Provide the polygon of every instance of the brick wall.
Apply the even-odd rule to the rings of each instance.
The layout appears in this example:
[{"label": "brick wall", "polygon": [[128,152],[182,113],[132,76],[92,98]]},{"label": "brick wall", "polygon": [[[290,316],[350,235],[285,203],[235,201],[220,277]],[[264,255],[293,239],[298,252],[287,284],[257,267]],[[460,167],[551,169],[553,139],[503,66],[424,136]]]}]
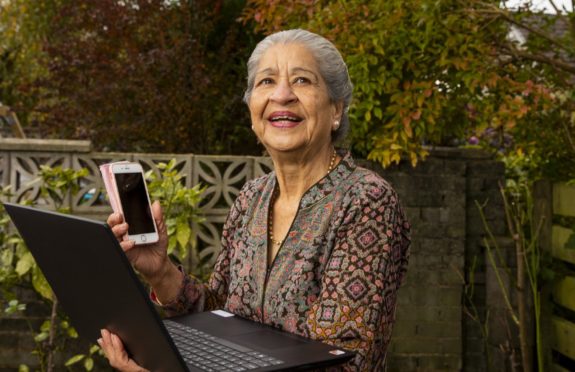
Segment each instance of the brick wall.
[{"label": "brick wall", "polygon": [[503,235],[505,231],[502,203],[498,188],[504,177],[504,166],[478,150],[439,149],[432,151],[428,159],[413,169],[407,164],[384,170],[367,162],[363,164],[377,171],[390,181],[400,196],[413,227],[412,250],[406,285],[400,290],[396,324],[393,334],[388,361],[389,371],[486,371],[484,344],[479,324],[466,315],[464,309],[464,279],[468,280],[470,267],[475,256],[477,260],[473,299],[483,322],[486,310],[484,249],[482,241],[483,226],[475,201],[486,204],[486,217],[496,235]]},{"label": "brick wall", "polygon": [[[497,305],[497,300],[486,296],[486,291],[494,286],[493,278],[487,275],[482,242],[483,226],[474,202],[487,203],[486,216],[495,234],[504,235],[505,230],[502,204],[498,189],[498,183],[503,181],[504,171],[503,166],[479,150],[437,149],[432,151],[428,159],[414,168],[405,163],[385,170],[371,162],[359,161],[361,165],[374,170],[383,175],[396,189],[413,227],[411,257],[405,286],[400,290],[396,324],[388,358],[389,371],[486,371],[484,345],[479,326],[466,315],[463,307],[464,299],[464,282],[473,259],[477,257],[478,266],[474,278],[475,294],[473,300],[484,320],[486,306]],[[1,318],[0,323],[0,371],[15,371],[21,362],[31,363],[35,359],[27,354],[33,345],[26,331],[27,325],[24,319]],[[39,321],[35,312],[33,322]],[[497,339],[490,342],[497,346]]]}]

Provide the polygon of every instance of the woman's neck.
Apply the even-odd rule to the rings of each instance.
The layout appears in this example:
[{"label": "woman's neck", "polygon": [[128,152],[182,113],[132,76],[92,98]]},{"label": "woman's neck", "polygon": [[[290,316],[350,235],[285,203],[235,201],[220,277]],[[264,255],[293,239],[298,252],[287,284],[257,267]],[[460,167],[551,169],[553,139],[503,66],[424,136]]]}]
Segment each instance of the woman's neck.
[{"label": "woman's neck", "polygon": [[327,174],[331,167],[334,167],[338,160],[337,154],[334,158],[334,147],[330,145],[324,149],[313,154],[279,154],[273,158],[275,170],[279,188],[279,192],[278,199],[288,203],[298,203],[305,192]]}]

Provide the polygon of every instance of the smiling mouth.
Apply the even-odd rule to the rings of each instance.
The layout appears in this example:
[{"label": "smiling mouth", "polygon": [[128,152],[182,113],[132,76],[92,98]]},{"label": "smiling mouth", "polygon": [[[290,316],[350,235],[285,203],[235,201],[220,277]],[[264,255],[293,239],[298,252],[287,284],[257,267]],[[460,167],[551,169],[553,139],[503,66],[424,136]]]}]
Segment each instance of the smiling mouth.
[{"label": "smiling mouth", "polygon": [[270,122],[272,126],[282,128],[288,128],[296,126],[303,121],[303,118],[295,114],[291,113],[281,112],[281,113],[277,112],[272,114],[268,117],[268,121]]}]

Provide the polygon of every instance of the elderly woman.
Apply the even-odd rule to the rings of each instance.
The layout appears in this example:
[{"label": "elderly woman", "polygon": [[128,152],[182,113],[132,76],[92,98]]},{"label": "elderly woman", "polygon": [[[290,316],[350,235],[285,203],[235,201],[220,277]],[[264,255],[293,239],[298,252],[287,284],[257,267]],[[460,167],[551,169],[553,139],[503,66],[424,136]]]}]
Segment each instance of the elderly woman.
[{"label": "elderly woman", "polygon": [[[349,126],[347,111],[352,97],[352,87],[344,61],[334,45],[324,38],[304,30],[289,30],[270,35],[258,44],[248,62],[248,84],[244,98],[250,110],[252,129],[273,160],[275,171],[245,184],[230,211],[222,233],[222,249],[209,282],[204,284],[182,272],[166,255],[167,236],[159,205],[155,203],[153,209],[162,236],[158,244],[141,247],[127,241],[120,242],[131,261],[153,288],[152,298],[172,315],[222,308],[237,315],[357,352],[355,359],[340,368],[352,371],[379,371],[384,369],[385,357],[392,329],[397,292],[405,273],[409,246],[409,227],[396,195],[388,183],[375,173],[356,166],[348,151],[334,149],[334,142],[344,136]],[[126,371],[142,371],[127,355],[118,337],[104,330],[100,342],[113,367]],[[112,214],[107,221],[119,239],[128,231],[120,215]]]}]

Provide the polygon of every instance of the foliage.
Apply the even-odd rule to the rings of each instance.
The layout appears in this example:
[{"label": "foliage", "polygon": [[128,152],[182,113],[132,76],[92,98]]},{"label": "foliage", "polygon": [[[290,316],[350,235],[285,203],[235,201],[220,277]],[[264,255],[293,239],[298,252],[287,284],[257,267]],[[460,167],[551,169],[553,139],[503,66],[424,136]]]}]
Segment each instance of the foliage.
[{"label": "foliage", "polygon": [[160,201],[164,215],[169,239],[168,253],[175,254],[176,258],[181,261],[187,257],[188,253],[192,255],[194,266],[191,271],[201,271],[201,263],[199,263],[195,233],[192,228],[192,224],[196,224],[204,221],[199,206],[203,193],[206,188],[198,184],[191,188],[187,188],[183,183],[183,177],[176,167],[176,160],[172,159],[167,163],[158,163],[158,169],[162,171],[159,177],[151,171],[147,172],[146,177],[149,181],[148,187],[152,199]]},{"label": "foliage", "polygon": [[[2,297],[7,300],[4,313],[8,315],[24,314],[27,305],[18,301],[17,287],[33,288],[52,309],[50,317],[42,323],[34,338],[37,354],[41,371],[52,371],[54,364],[54,353],[61,351],[69,351],[67,345],[69,340],[78,339],[78,334],[70,324],[66,315],[60,311],[57,300],[54,296],[48,283],[21,238],[10,227],[10,220],[0,203],[0,286]],[[194,230],[190,227],[192,223],[199,223],[203,221],[199,206],[204,189],[198,185],[192,188],[185,188],[181,174],[177,171],[177,162],[173,159],[167,163],[161,163],[157,166],[161,171],[160,177],[148,171],[147,177],[150,181],[149,189],[153,199],[160,200],[163,208],[169,235],[169,251],[174,258],[181,260],[187,256],[188,250],[197,258]],[[64,202],[79,192],[81,179],[89,174],[87,169],[74,170],[60,167],[41,166],[39,177],[31,182],[40,184],[40,195],[52,204],[56,210],[65,213],[70,211]],[[72,356],[65,362],[65,367],[70,368],[78,364],[87,371],[92,370],[102,353],[97,345],[88,345],[87,353],[79,353]],[[5,200],[11,196],[9,186],[0,190],[0,199]],[[191,270],[203,273],[200,261],[193,261],[195,265]],[[28,370],[28,366],[22,366],[21,370]],[[25,201],[27,205],[33,201]],[[31,332],[35,332],[30,325]]]},{"label": "foliage", "polygon": [[56,209],[58,212],[65,213],[69,212],[69,209],[64,207],[65,198],[71,196],[75,195],[79,192],[80,188],[79,180],[89,174],[88,170],[84,168],[77,170],[60,167],[62,166],[51,167],[44,165],[40,165],[40,174],[38,179],[42,182],[40,189],[42,196],[50,198],[55,204]]},{"label": "foliage", "polygon": [[[543,110],[528,111],[523,120],[510,130],[517,148],[522,149],[535,164],[533,178],[545,177],[555,180],[566,180],[575,179],[575,99],[575,65],[573,61],[575,57],[575,12],[556,8],[558,15],[545,14],[531,10],[531,3],[527,2],[515,12],[488,6],[478,0],[479,5],[475,11],[483,17],[493,22],[503,22],[516,31],[520,31],[525,38],[525,42],[515,41],[509,38],[501,39],[492,38],[492,43],[502,57],[503,62],[515,66],[513,73],[516,79],[530,84],[526,89],[531,90],[531,82],[542,87],[546,92],[547,103],[542,106]],[[556,6],[552,0],[551,5]]]},{"label": "foliage", "polygon": [[[122,1],[12,0],[0,2],[0,79],[1,99],[16,107],[27,130],[53,138],[90,138],[97,148],[121,151],[151,151],[217,153],[257,153],[255,140],[249,128],[247,111],[240,100],[244,89],[245,62],[256,38],[252,31],[266,33],[293,27],[307,28],[333,40],[346,59],[355,89],[350,142],[355,153],[388,165],[405,157],[414,164],[427,155],[429,146],[475,143],[500,152],[521,149],[537,164],[537,175],[560,180],[575,179],[575,65],[574,18],[572,10],[553,17],[533,10],[530,2],[512,12],[498,0],[323,0],[287,1],[270,0],[196,1],[128,0]],[[247,28],[235,21],[240,16]]]},{"label": "foliage", "polygon": [[[9,228],[10,224],[10,219],[4,210],[4,208],[0,203],[0,283],[4,284],[0,287],[2,291],[2,298],[7,298],[9,301],[15,299],[10,290],[17,282],[22,273],[26,271],[24,265],[19,263],[21,257],[25,255],[26,249],[21,238]],[[11,196],[10,187],[8,186],[0,189],[0,200],[5,200]]]},{"label": "foliage", "polygon": [[83,362],[83,366],[86,371],[91,371],[94,367],[94,356],[98,355],[103,357],[103,351],[96,345],[92,345],[89,349],[87,354],[77,354],[72,357],[65,362],[65,366],[68,367],[80,362]]},{"label": "foliage", "polygon": [[[12,42],[21,47],[24,38],[40,39],[42,58],[30,58],[21,64],[35,63],[47,70],[46,74],[30,76],[33,82],[35,105],[23,107],[30,110],[18,113],[26,124],[25,131],[44,137],[90,139],[99,150],[153,152],[253,153],[258,151],[250,127],[247,112],[241,100],[244,88],[244,62],[253,42],[250,31],[235,21],[243,6],[243,0],[224,1],[104,0],[100,1],[42,0],[52,5],[49,24],[39,29],[21,31]],[[26,17],[35,12],[36,0],[15,0],[23,5],[15,9],[12,19]],[[24,94],[20,85],[7,82],[7,94],[15,97],[7,102],[17,106]],[[15,48],[17,58],[20,49]]]},{"label": "foliage", "polygon": [[[39,331],[34,338],[36,348],[34,352],[37,356],[42,371],[53,371],[54,355],[57,351],[66,350],[67,339],[76,339],[78,335],[74,328],[70,326],[66,316],[58,311],[58,304],[48,283],[22,239],[9,227],[9,219],[3,209],[1,215],[2,233],[0,240],[0,250],[2,259],[1,274],[3,279],[1,287],[5,298],[9,299],[5,312],[9,314],[17,314],[25,311],[26,307],[17,300],[16,287],[33,288],[52,309],[49,319],[43,322]],[[32,183],[40,183],[41,196],[51,199],[58,211],[65,212],[64,201],[79,191],[79,179],[87,175],[87,169],[82,169],[77,171],[63,168],[59,166],[53,168],[42,165],[38,178]],[[8,189],[3,189],[2,199],[8,198],[10,194]],[[22,366],[20,370],[27,370],[27,366]],[[32,204],[30,200],[25,204]],[[29,328],[33,331],[31,323]],[[84,366],[89,367],[90,363]]]},{"label": "foliage", "polygon": [[475,285],[476,283],[475,277],[477,266],[477,256],[474,256],[468,270],[467,280],[463,273],[457,269],[455,271],[459,277],[463,286],[463,297],[464,301],[462,307],[463,313],[479,326],[482,344],[485,351],[485,362],[487,366],[491,366],[491,356],[489,352],[489,344],[488,340],[490,331],[489,326],[490,310],[488,307],[483,313],[474,300],[476,291]]},{"label": "foliage", "polygon": [[[486,257],[496,277],[499,289],[505,302],[508,314],[518,329],[523,371],[544,370],[544,350],[543,345],[544,339],[541,327],[542,289],[557,273],[548,252],[541,251],[539,237],[543,224],[543,219],[537,219],[534,214],[535,202],[532,195],[533,183],[533,169],[536,165],[528,156],[520,150],[503,158],[506,166],[506,184],[500,188],[504,208],[506,221],[509,235],[513,242],[516,255],[516,268],[514,277],[505,259],[502,250],[485,217],[484,210],[485,205],[481,205],[476,201],[486,234],[483,239],[486,250]],[[534,325],[534,338],[536,358],[531,358],[532,346],[528,340],[531,326]],[[504,277],[508,278],[511,284],[506,286]],[[527,309],[532,309],[532,320]],[[512,302],[512,298],[516,299],[516,306]],[[536,368],[531,364],[536,363]]]},{"label": "foliage", "polygon": [[44,77],[48,72],[48,68],[45,64],[44,55],[42,48],[42,39],[50,23],[55,10],[59,4],[59,0],[1,0],[0,5],[0,102],[11,107],[18,113],[18,117],[26,123],[29,118],[33,120],[33,115],[28,115],[38,102],[39,91],[34,83],[37,79]]},{"label": "foliage", "polygon": [[[557,179],[575,178],[574,49],[573,12],[555,18],[532,10],[529,2],[517,11],[502,8],[499,0],[390,0],[313,0],[284,2],[273,0],[175,2],[132,0],[121,1],[13,0],[1,4],[3,11],[0,24],[3,77],[1,81],[3,100],[26,111],[20,113],[29,130],[60,138],[91,138],[98,149],[214,153],[253,153],[257,152],[242,99],[245,60],[254,43],[254,35],[235,21],[238,15],[258,32],[268,33],[286,28],[303,27],[331,38],[345,56],[355,87],[355,102],[350,114],[353,122],[350,140],[354,152],[387,165],[406,157],[414,164],[427,155],[427,146],[463,144],[468,139],[499,151],[519,148],[531,154],[541,174]],[[521,44],[509,37],[511,31],[526,36]]]},{"label": "foliage", "polygon": [[[524,28],[531,16],[541,16],[527,7],[517,14],[501,8],[499,0],[415,0],[407,2],[399,0],[327,0],[288,2],[260,0],[249,0],[243,21],[253,21],[257,30],[268,33],[288,28],[305,28],[323,35],[334,42],[346,60],[355,90],[352,111],[351,145],[356,152],[387,165],[406,156],[413,164],[428,154],[425,145],[459,145],[471,137],[485,139],[482,143],[498,150],[506,150],[501,140],[508,134],[513,141],[512,146],[533,153],[541,168],[546,168],[559,178],[575,176],[573,136],[575,129],[573,102],[573,65],[567,62],[574,56],[573,27],[565,29],[560,49],[556,43],[543,42],[535,25],[528,28],[532,31],[526,45],[519,45],[508,40],[510,25]],[[547,17],[545,27],[549,27],[558,19]],[[572,13],[565,20],[574,21]],[[567,163],[570,169],[560,168]],[[559,131],[566,136],[556,136]]]}]

